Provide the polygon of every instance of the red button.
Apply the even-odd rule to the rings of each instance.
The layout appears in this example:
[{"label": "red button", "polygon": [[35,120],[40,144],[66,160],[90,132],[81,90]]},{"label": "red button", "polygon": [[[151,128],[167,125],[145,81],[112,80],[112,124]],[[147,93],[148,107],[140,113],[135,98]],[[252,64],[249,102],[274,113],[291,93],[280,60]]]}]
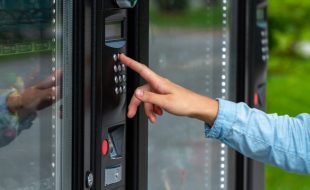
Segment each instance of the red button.
[{"label": "red button", "polygon": [[254,96],[254,106],[259,106],[259,97],[258,93],[255,93]]},{"label": "red button", "polygon": [[105,138],[105,140],[103,140],[101,149],[103,157],[104,156],[106,156],[108,152],[109,146],[108,142]]}]

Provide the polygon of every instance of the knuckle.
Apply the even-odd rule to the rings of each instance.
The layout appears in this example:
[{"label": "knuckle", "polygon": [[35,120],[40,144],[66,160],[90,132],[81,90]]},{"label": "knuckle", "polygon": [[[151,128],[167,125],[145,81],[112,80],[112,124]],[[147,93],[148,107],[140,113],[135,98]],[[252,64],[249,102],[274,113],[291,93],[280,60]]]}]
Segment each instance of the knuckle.
[{"label": "knuckle", "polygon": [[144,93],[143,97],[144,101],[149,102],[151,100],[151,96],[149,92],[148,91],[144,91]]},{"label": "knuckle", "polygon": [[169,84],[170,82],[171,81],[167,78],[163,77],[161,77],[161,82],[165,84]]}]

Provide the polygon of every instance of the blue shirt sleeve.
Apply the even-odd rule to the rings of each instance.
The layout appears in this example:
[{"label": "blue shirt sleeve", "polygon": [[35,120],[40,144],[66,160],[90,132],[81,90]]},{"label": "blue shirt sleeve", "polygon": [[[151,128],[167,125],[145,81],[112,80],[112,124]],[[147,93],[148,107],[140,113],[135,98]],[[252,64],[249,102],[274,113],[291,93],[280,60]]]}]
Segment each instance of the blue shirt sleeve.
[{"label": "blue shirt sleeve", "polygon": [[10,112],[7,107],[6,103],[7,97],[12,91],[9,91],[5,93],[0,93],[0,147],[6,146],[7,145],[15,139],[20,133],[23,130],[30,128],[32,124],[32,122],[36,117],[36,113],[29,113],[27,117],[23,118],[23,119],[18,117],[17,115],[10,113]]},{"label": "blue shirt sleeve", "polygon": [[250,108],[244,103],[235,103],[220,99],[219,100],[219,110],[217,118],[212,128],[206,125],[206,137],[218,139],[232,148],[244,155],[258,161],[271,164],[292,172],[310,174],[310,114],[301,114],[294,118],[286,115],[284,116],[279,116],[276,114],[267,114],[257,109]]}]

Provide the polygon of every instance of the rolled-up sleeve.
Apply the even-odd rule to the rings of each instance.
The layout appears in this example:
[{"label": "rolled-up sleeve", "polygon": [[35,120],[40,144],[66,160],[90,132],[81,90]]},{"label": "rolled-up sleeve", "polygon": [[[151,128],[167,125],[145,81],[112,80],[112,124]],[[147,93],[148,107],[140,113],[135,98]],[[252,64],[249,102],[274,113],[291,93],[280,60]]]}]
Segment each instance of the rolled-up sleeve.
[{"label": "rolled-up sleeve", "polygon": [[213,138],[218,139],[232,148],[244,155],[251,158],[264,163],[269,163],[289,171],[301,173],[310,174],[310,114],[301,114],[296,117],[283,116],[279,116],[276,114],[267,114],[257,109],[250,108],[244,103],[235,103],[225,100],[219,99],[219,110],[217,118],[213,126],[206,126],[205,132],[207,138]]},{"label": "rolled-up sleeve", "polygon": [[23,118],[19,118],[16,114],[12,114],[8,109],[6,104],[7,96],[13,91],[8,91],[4,93],[0,93],[0,148],[7,145],[13,141],[21,132],[22,131],[31,127],[33,121],[36,117],[36,113],[34,112],[29,112],[27,116]]}]

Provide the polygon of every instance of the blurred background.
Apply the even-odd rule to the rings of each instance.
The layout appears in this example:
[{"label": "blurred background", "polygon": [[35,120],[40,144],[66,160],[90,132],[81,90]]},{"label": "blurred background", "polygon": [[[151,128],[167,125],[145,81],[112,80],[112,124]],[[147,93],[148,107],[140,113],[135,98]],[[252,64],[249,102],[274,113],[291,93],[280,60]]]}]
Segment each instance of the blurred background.
[{"label": "blurred background", "polygon": [[[310,91],[310,86],[307,81],[310,81],[310,26],[309,22],[310,16],[310,0],[269,0],[268,10],[269,18],[269,42],[270,54],[268,68],[267,97],[267,113],[287,114],[291,116],[295,116],[303,112],[310,113],[310,102],[308,98]],[[152,38],[152,35],[162,36],[163,41],[160,44],[171,41],[174,36],[168,33],[175,33],[176,30],[185,31],[186,35],[192,36],[202,35],[208,38],[212,37],[213,43],[217,43],[211,33],[219,33],[214,31],[223,26],[221,1],[213,0],[153,0],[151,3],[151,53],[156,54],[157,48],[156,44]],[[284,190],[299,189],[297,190],[309,189],[310,185],[310,177],[306,176],[288,173],[280,169],[266,165],[266,190]],[[170,56],[161,54],[157,60],[151,60],[151,63],[160,63],[163,68],[167,68],[166,60]],[[153,64],[153,69],[165,75],[165,69],[162,71]],[[186,61],[186,56],[177,60],[170,60],[170,63],[177,61]],[[184,42],[187,46],[186,48],[190,48],[191,44]],[[199,65],[202,60],[197,60],[197,65]],[[169,79],[174,77],[167,74]],[[187,52],[184,48],[180,51]],[[172,51],[174,45],[170,47]],[[151,59],[156,56],[151,55]],[[202,61],[200,67],[203,68]],[[181,84],[186,86],[186,82]],[[213,28],[212,31],[207,28]],[[196,43],[199,43],[199,37]],[[192,37],[192,41],[196,40]],[[178,48],[182,48],[181,44]],[[176,33],[180,36],[182,34]]]},{"label": "blurred background", "polygon": [[[310,103],[309,99],[310,87],[309,83],[310,79],[310,26],[309,22],[310,14],[310,0],[269,0],[269,5],[270,47],[270,56],[268,69],[267,98],[267,112],[271,113],[275,112],[281,114],[287,114],[291,116],[295,116],[303,112],[310,113]],[[293,189],[304,190],[309,189],[310,185],[310,177],[301,175],[291,174],[274,167],[266,166],[266,190],[289,190]]]}]

